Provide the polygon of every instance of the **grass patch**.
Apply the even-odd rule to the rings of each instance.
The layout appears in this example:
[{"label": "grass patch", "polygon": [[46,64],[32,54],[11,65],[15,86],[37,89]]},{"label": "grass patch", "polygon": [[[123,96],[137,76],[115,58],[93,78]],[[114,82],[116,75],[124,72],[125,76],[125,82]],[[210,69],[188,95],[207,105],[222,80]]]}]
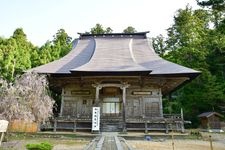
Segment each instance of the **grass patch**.
[{"label": "grass patch", "polygon": [[47,142],[42,142],[44,143],[32,144],[27,144],[26,147],[27,150],[52,150],[53,149],[53,145]]}]

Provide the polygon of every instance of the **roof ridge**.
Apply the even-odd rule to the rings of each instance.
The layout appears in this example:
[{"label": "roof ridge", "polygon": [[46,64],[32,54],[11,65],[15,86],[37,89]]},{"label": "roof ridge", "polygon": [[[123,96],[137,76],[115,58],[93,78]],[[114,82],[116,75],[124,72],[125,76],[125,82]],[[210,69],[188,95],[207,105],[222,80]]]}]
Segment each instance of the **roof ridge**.
[{"label": "roof ridge", "polygon": [[129,37],[138,36],[146,38],[147,37],[146,34],[150,32],[148,31],[146,31],[144,32],[127,33],[103,33],[99,34],[83,33],[77,33],[80,35],[80,39],[88,37],[104,37],[102,38],[107,37]]}]

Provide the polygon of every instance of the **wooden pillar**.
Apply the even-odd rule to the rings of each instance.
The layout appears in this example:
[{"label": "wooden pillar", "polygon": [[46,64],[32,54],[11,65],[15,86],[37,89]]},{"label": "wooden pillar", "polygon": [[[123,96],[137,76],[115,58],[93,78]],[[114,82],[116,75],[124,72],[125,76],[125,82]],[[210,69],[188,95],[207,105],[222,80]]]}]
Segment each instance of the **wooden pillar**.
[{"label": "wooden pillar", "polygon": [[61,99],[61,103],[60,112],[59,116],[62,117],[64,105],[64,88],[62,88]]},{"label": "wooden pillar", "polygon": [[149,133],[148,132],[148,124],[146,120],[145,122],[145,134]]},{"label": "wooden pillar", "polygon": [[99,86],[96,86],[96,91],[95,104],[98,105],[99,101]]},{"label": "wooden pillar", "polygon": [[123,89],[123,132],[126,132],[126,87],[125,86],[121,89]]},{"label": "wooden pillar", "polygon": [[74,125],[73,132],[76,132],[77,124],[76,120],[74,120]]},{"label": "wooden pillar", "polygon": [[95,85],[91,85],[96,88],[95,100],[94,105],[97,106],[99,105],[99,92],[102,88],[102,86],[98,84],[93,84]]},{"label": "wooden pillar", "polygon": [[0,145],[0,147],[3,140],[4,136],[4,132],[1,132]]},{"label": "wooden pillar", "polygon": [[168,125],[167,121],[165,121],[166,134],[170,133],[169,132],[169,129],[167,128],[169,128]]},{"label": "wooden pillar", "polygon": [[57,128],[57,120],[55,118],[54,122],[54,125],[53,132],[56,132]]},{"label": "wooden pillar", "polygon": [[163,109],[162,98],[161,87],[159,90],[159,97],[160,95],[159,103],[160,107],[159,105],[160,109],[160,117],[163,117]]},{"label": "wooden pillar", "polygon": [[184,133],[185,132],[184,125],[184,120],[183,113],[183,109],[181,107],[181,132]]},{"label": "wooden pillar", "polygon": [[123,120],[123,132],[126,132],[127,131],[126,126],[126,88],[129,87],[129,84],[123,84],[120,88],[121,88],[123,92],[122,99],[123,104],[122,102],[123,108],[122,114]]}]

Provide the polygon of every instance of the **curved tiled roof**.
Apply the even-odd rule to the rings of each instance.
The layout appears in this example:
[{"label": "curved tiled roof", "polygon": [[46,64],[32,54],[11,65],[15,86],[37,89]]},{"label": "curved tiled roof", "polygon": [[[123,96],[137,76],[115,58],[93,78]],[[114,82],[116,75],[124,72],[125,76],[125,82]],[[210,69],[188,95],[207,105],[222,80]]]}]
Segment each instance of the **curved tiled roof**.
[{"label": "curved tiled roof", "polygon": [[67,55],[60,59],[44,65],[31,69],[33,71],[40,73],[58,74],[85,73],[104,73],[111,72],[109,73],[140,72],[144,72],[151,75],[176,74],[199,74],[199,72],[189,68],[167,61],[158,56],[151,47],[147,38],[146,37],[146,31],[141,33],[129,34],[105,34],[97,35],[81,34],[80,38],[74,41],[74,45],[72,50]]}]

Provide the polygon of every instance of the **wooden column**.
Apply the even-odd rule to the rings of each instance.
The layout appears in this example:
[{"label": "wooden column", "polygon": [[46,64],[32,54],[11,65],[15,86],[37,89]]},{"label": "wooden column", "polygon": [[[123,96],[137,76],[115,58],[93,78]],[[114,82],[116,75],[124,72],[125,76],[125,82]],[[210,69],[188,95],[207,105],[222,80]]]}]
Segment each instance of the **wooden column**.
[{"label": "wooden column", "polygon": [[148,132],[148,124],[146,120],[145,122],[145,134],[149,133]]},{"label": "wooden column", "polygon": [[128,131],[126,129],[126,88],[130,85],[127,84],[125,84],[120,87],[123,91],[122,100],[123,104],[122,102],[123,106],[122,116],[123,118],[123,132],[124,132]]},{"label": "wooden column", "polygon": [[4,136],[4,132],[1,132],[0,145],[0,147],[3,140]]},{"label": "wooden column", "polygon": [[57,119],[54,120],[54,125],[53,132],[56,132],[57,128]]},{"label": "wooden column", "polygon": [[123,87],[123,132],[126,132],[126,87]]},{"label": "wooden column", "polygon": [[102,88],[102,86],[98,84],[93,84],[92,86],[96,88],[95,100],[94,105],[97,106],[99,105],[99,92]]},{"label": "wooden column", "polygon": [[59,116],[62,117],[64,104],[64,88],[62,88],[61,99],[61,103],[60,112]]},{"label": "wooden column", "polygon": [[169,132],[169,129],[167,128],[169,128],[168,125],[167,121],[165,121],[166,134],[170,133]]},{"label": "wooden column", "polygon": [[181,121],[182,119],[181,124],[181,132],[184,133],[185,132],[184,125],[184,120],[183,113],[183,109],[181,107]]},{"label": "wooden column", "polygon": [[99,86],[96,86],[96,93],[95,100],[95,104],[98,105],[99,101]]},{"label": "wooden column", "polygon": [[162,104],[163,106],[162,102],[162,98],[161,87],[159,90],[159,97],[160,95],[159,103],[160,107],[159,105],[160,109],[160,117],[163,117],[163,108]]},{"label": "wooden column", "polygon": [[74,125],[73,132],[76,132],[77,124],[76,120],[74,120]]}]

